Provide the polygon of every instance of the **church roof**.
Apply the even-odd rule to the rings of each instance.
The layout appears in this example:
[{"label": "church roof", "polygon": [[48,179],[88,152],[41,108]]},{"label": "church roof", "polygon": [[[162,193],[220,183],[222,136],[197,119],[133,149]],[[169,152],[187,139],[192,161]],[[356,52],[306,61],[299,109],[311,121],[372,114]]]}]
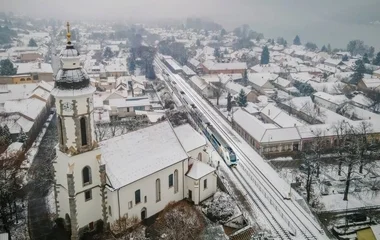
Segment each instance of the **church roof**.
[{"label": "church roof", "polygon": [[100,143],[102,157],[102,161],[106,164],[107,174],[111,184],[114,189],[118,189],[122,187],[152,174],[166,168],[189,157],[180,143],[174,131],[168,122],[162,122],[149,127],[132,132],[113,138],[104,141]]}]

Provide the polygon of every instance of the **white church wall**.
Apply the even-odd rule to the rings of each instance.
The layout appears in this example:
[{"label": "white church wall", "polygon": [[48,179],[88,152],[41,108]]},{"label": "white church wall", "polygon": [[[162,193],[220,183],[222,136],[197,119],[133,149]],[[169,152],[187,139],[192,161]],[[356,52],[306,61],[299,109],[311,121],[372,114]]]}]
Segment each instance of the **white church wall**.
[{"label": "white church wall", "polygon": [[[100,181],[99,164],[96,158],[100,153],[100,149],[95,149],[92,151],[83,153],[71,157],[69,162],[74,163],[74,172],[75,190],[77,194],[76,198],[78,218],[78,223],[79,227],[83,227],[91,222],[101,219],[101,201],[99,187],[95,187],[100,185]],[[91,171],[91,183],[86,185],[83,184],[83,180],[82,171],[86,166],[90,167]],[[91,189],[92,200],[85,201],[84,191]]]},{"label": "white church wall", "polygon": [[[194,201],[195,197],[194,199],[194,193],[195,189],[194,187],[196,182],[197,181],[189,177],[185,176],[186,181],[185,182],[185,196],[183,197],[188,198],[191,200]],[[190,190],[192,193],[191,199],[190,199],[189,192]]]},{"label": "white church wall", "polygon": [[59,208],[59,217],[60,217],[64,218],[66,213],[70,215],[69,204],[67,200],[68,198],[67,176],[68,166],[68,157],[63,153],[58,150],[57,151],[57,158],[56,158],[54,163],[52,164],[54,165],[57,190],[58,192],[57,197]]},{"label": "white church wall", "polygon": [[[205,163],[207,163],[209,159],[209,158],[208,154],[204,151],[203,151],[205,148],[205,146],[203,146],[188,152],[188,154],[191,158],[200,160],[201,161]],[[200,155],[200,159],[199,157]]]},{"label": "white church wall", "polygon": [[[183,169],[186,161],[182,161],[169,167],[121,188],[119,192],[120,202],[120,210],[121,216],[128,213],[128,217],[137,216],[140,220],[142,208],[146,208],[146,217],[149,217],[164,209],[164,208],[169,202],[182,200],[184,197],[183,188],[184,190],[184,174]],[[178,192],[174,193],[174,186],[169,188],[169,175],[174,174],[174,170],[178,170]],[[160,178],[161,186],[161,200],[156,203],[156,179]],[[135,202],[135,191],[140,189],[141,195],[141,202],[137,204]],[[114,198],[116,197],[117,191],[112,192]],[[117,209],[118,205],[112,207],[113,209]],[[130,208],[130,202],[132,202],[132,207]],[[145,203],[145,195],[147,200]],[[114,205],[115,201],[113,201]]]},{"label": "white church wall", "polygon": [[[201,202],[206,199],[210,197],[216,192],[217,188],[217,179],[215,174],[213,173],[211,173],[205,176],[200,179],[199,188],[199,202]],[[204,188],[204,181],[207,180],[207,186],[208,187]]]},{"label": "white church wall", "polygon": [[83,227],[87,225],[91,222],[94,222],[100,219],[102,219],[101,210],[101,204],[100,187],[96,187],[91,189],[92,200],[85,201],[85,197],[84,192],[82,192],[76,195],[77,212],[77,216],[78,224],[79,228]]}]

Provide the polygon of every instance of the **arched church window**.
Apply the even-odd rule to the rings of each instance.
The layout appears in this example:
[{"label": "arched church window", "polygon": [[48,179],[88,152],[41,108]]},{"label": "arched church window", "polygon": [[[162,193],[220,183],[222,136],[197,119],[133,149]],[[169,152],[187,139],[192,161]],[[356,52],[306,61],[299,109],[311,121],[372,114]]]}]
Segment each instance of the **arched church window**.
[{"label": "arched church window", "polygon": [[91,173],[91,168],[89,166],[85,166],[87,167],[84,167],[82,171],[83,185],[87,185],[91,184],[92,180]]},{"label": "arched church window", "polygon": [[156,179],[156,202],[160,201],[161,199],[161,192],[160,179]]},{"label": "arched church window", "polygon": [[58,118],[59,126],[60,133],[60,137],[59,141],[60,139],[60,144],[63,145],[64,143],[63,129],[63,125],[62,118],[60,117]]},{"label": "arched church window", "polygon": [[198,160],[201,161],[202,161],[202,155],[201,151],[198,155]]},{"label": "arched church window", "polygon": [[174,193],[177,193],[178,191],[178,170],[175,170],[174,173]]},{"label": "arched church window", "polygon": [[86,118],[84,117],[83,116],[80,120],[81,137],[82,146],[88,145],[87,144],[87,135]]}]

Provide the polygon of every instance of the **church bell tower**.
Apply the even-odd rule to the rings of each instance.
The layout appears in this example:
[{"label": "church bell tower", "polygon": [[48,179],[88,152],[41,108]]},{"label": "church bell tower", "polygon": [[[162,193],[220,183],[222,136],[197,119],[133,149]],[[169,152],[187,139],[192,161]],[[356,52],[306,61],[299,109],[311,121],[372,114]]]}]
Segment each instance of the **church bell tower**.
[{"label": "church bell tower", "polygon": [[59,151],[72,155],[79,154],[93,149],[97,144],[95,140],[93,112],[93,95],[96,89],[90,85],[90,78],[80,64],[79,52],[74,47],[71,41],[70,25],[67,22],[67,43],[65,48],[60,52],[61,67],[55,78],[55,86],[51,93],[55,98],[57,113],[57,120],[59,143]]}]

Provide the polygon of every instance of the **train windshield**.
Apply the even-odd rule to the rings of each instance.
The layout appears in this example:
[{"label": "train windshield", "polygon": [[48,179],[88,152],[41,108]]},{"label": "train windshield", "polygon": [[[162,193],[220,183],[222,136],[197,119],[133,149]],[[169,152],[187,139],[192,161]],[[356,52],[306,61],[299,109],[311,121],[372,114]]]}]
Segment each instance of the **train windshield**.
[{"label": "train windshield", "polygon": [[236,156],[233,150],[229,147],[227,147],[227,148],[229,152],[230,161],[232,162],[236,162]]}]

